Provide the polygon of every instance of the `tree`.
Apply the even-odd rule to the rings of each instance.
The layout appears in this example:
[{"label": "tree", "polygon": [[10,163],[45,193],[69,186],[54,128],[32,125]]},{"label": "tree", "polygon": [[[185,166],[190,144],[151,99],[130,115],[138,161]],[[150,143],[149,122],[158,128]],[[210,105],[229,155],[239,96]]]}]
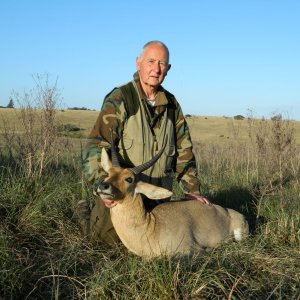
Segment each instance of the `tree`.
[{"label": "tree", "polygon": [[7,108],[14,108],[14,102],[12,98],[11,97],[7,106]]}]

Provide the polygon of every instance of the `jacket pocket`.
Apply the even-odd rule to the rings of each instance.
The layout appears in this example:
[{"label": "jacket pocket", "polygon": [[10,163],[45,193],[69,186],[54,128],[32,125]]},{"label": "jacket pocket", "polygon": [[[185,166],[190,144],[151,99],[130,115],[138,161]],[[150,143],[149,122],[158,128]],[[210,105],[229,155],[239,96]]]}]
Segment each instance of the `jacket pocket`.
[{"label": "jacket pocket", "polygon": [[175,157],[175,146],[171,144],[171,147],[170,145],[169,151],[166,157],[166,163],[165,170],[165,174],[169,174],[173,171],[174,167],[175,159],[174,161]]}]

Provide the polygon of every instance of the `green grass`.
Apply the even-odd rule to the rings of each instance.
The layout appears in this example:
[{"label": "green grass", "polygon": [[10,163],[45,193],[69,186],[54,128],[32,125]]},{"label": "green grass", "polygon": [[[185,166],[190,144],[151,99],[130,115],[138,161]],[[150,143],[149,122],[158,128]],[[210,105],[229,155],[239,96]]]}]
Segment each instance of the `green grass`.
[{"label": "green grass", "polygon": [[[251,235],[241,243],[226,243],[201,255],[171,258],[162,257],[147,262],[132,254],[121,244],[110,247],[98,241],[90,241],[82,235],[77,217],[74,213],[77,202],[83,198],[93,201],[93,196],[82,182],[80,156],[80,139],[74,144],[55,152],[46,151],[47,161],[41,172],[28,172],[28,166],[21,154],[20,144],[11,143],[10,148],[0,148],[0,299],[175,299],[300,299],[300,161],[299,150],[294,140],[288,143],[284,138],[289,131],[284,125],[277,127],[276,138],[272,138],[272,129],[264,136],[258,131],[265,147],[261,148],[252,140],[245,142],[246,128],[224,132],[226,126],[217,119],[194,117],[191,124],[192,134],[196,140],[194,150],[198,163],[198,170],[202,194],[215,203],[238,210],[246,215],[250,225]],[[82,129],[92,125],[98,113],[93,111],[86,122],[80,121],[85,112],[77,112],[79,121],[65,114],[65,124],[74,124]],[[174,184],[174,198],[178,199],[181,193]],[[39,163],[39,153],[37,149],[33,163]],[[273,143],[277,138],[283,144]],[[64,141],[52,147],[65,145]],[[19,135],[10,135],[16,139]]]},{"label": "green grass", "polygon": [[[80,166],[71,165],[55,169],[41,177],[27,178],[11,164],[0,168],[0,183],[1,187],[0,204],[1,223],[0,232],[0,291],[3,299],[292,299],[299,291],[300,276],[299,227],[300,221],[299,186],[290,184],[279,193],[264,198],[260,220],[250,237],[242,243],[227,243],[200,256],[173,258],[161,258],[150,261],[144,261],[130,253],[120,244],[114,247],[109,247],[101,243],[88,241],[82,236],[74,211],[77,202],[82,196]],[[251,219],[254,214],[253,201],[246,185],[242,186],[240,181],[229,175],[225,183],[219,178],[212,191],[204,184],[203,188],[212,201],[241,209]],[[2,156],[2,162],[8,162]]]}]

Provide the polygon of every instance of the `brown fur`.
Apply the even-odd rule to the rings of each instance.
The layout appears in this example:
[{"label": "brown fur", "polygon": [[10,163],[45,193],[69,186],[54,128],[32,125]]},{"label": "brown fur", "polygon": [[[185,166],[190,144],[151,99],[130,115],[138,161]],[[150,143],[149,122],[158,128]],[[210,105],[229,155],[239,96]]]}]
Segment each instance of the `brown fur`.
[{"label": "brown fur", "polygon": [[189,254],[193,252],[199,252],[209,248],[215,247],[222,242],[234,237],[238,240],[244,238],[248,233],[248,224],[243,215],[231,209],[227,209],[217,205],[208,205],[196,200],[164,203],[157,206],[150,212],[146,212],[140,193],[145,194],[148,198],[157,200],[170,197],[172,193],[165,189],[141,182],[136,182],[135,176],[127,169],[113,168],[105,150],[102,151],[102,166],[109,174],[105,181],[106,185],[98,188],[97,194],[101,196],[119,202],[116,206],[110,209],[112,223],[119,237],[125,246],[132,252],[142,257],[149,258],[164,255]]}]

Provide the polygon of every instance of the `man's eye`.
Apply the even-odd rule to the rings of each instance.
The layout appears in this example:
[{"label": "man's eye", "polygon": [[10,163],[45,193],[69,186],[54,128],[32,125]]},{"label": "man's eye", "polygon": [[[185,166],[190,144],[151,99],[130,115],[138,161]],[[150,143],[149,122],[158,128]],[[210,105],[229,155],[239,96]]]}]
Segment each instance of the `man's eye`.
[{"label": "man's eye", "polygon": [[132,183],[133,182],[133,178],[131,177],[129,177],[125,179],[128,183]]}]

